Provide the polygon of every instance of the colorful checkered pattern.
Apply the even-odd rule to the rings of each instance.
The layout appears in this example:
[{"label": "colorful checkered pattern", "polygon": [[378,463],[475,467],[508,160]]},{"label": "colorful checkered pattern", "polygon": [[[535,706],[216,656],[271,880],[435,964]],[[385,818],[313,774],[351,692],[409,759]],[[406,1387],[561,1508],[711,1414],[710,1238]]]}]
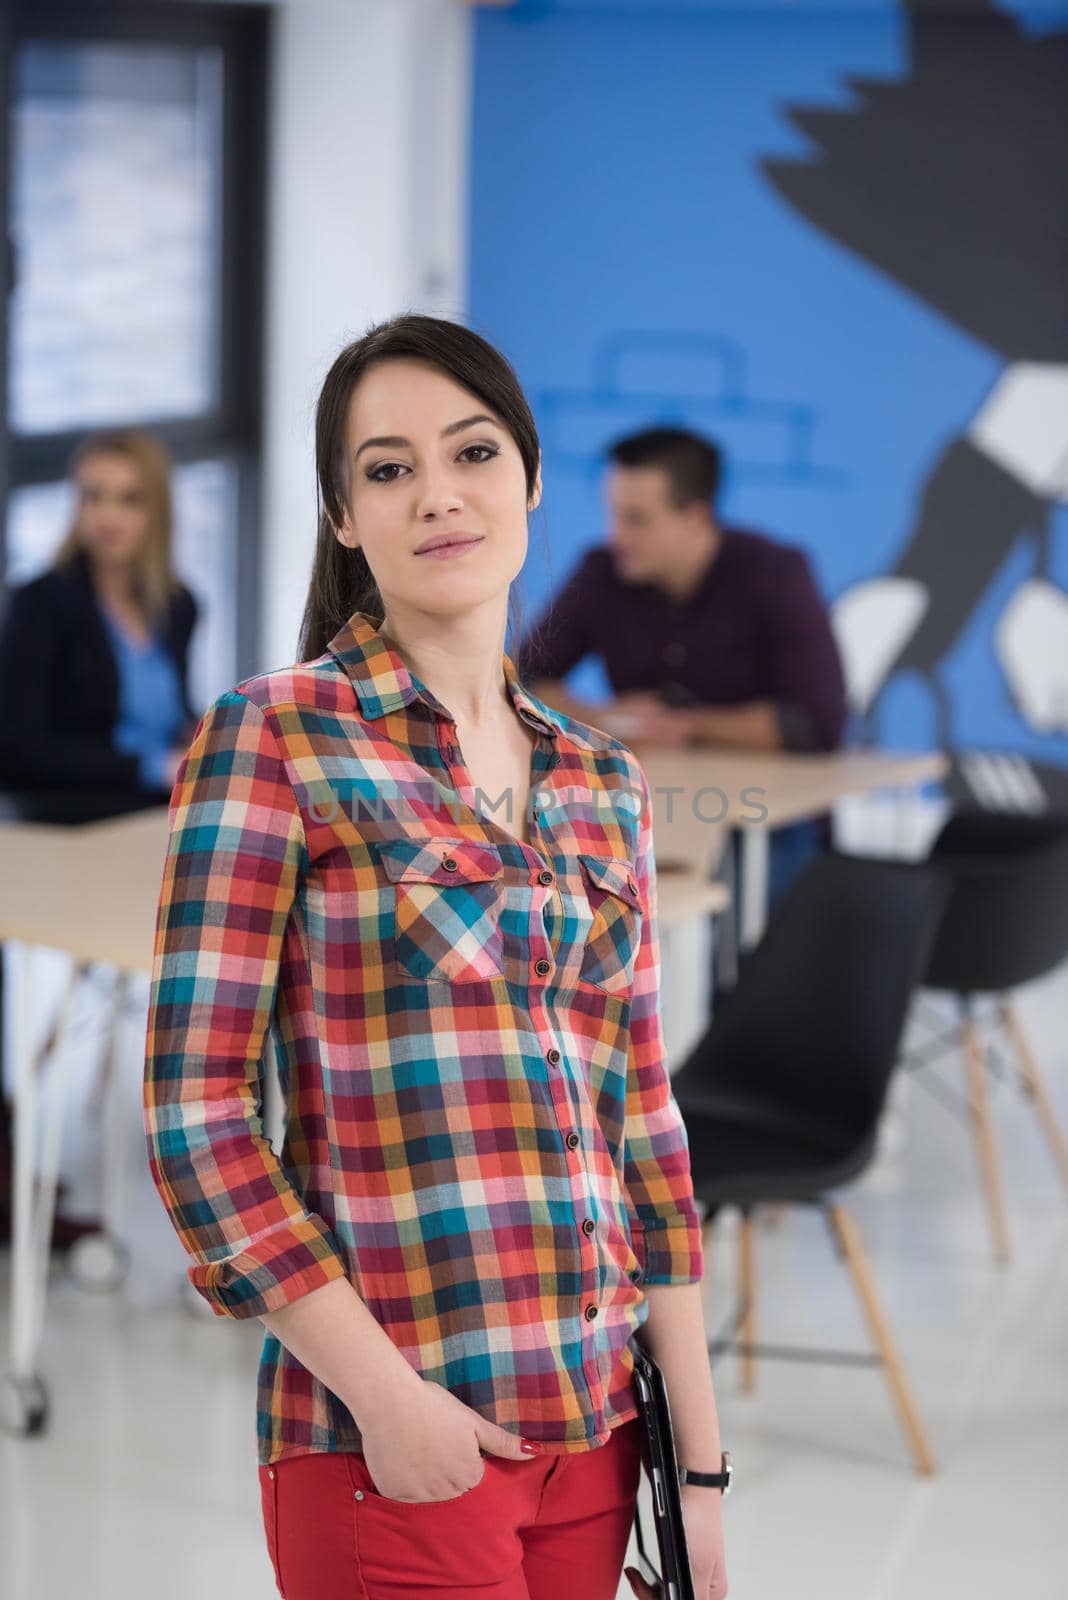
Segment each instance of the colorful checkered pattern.
[{"label": "colorful checkered pattern", "polygon": [[[221,1316],[255,1317],[344,1274],[415,1369],[494,1421],[558,1451],[592,1449],[635,1410],[628,1339],[648,1313],[643,1284],[698,1282],[703,1263],[684,1126],[664,1072],[650,794],[634,754],[613,738],[550,709],[522,688],[506,655],[504,673],[515,710],[534,733],[530,846],[504,826],[505,800],[473,789],[448,711],[358,612],[316,660],[252,678],[220,696],[204,714],[175,783],[157,929],[145,1071],[145,1113],[152,1175],[191,1258],[190,1279]],[[361,1448],[358,1428],[340,1401],[268,1334],[259,1371],[259,1461],[309,1452]],[[261,1062],[272,1043],[286,1104],[285,1141],[276,1155],[262,1129]]]}]

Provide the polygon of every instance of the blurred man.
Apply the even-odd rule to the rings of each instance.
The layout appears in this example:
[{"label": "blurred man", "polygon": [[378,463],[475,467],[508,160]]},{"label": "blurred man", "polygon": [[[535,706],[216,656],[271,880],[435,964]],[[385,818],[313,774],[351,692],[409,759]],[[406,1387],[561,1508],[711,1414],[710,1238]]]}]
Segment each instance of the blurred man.
[{"label": "blurred man", "polygon": [[[827,613],[802,550],[720,522],[714,510],[722,468],[715,444],[683,429],[656,428],[620,440],[609,450],[606,494],[610,525],[608,541],[585,552],[563,589],[524,639],[519,656],[537,695],[626,741],[725,746],[765,751],[830,751],[840,743],[846,712],[843,673]],[[826,829],[807,823],[772,836],[771,898],[826,838]],[[591,705],[576,700],[559,681],[590,654],[601,657],[615,696],[607,704]]]}]

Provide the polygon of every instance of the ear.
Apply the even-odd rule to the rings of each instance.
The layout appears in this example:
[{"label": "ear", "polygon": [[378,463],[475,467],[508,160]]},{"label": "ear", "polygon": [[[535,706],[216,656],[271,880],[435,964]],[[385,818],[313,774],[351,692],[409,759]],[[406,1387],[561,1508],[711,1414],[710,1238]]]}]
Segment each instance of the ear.
[{"label": "ear", "polygon": [[540,503],[542,495],[542,477],[541,464],[539,460],[534,484],[528,506],[528,511],[533,511]]},{"label": "ear", "polygon": [[348,507],[346,505],[341,525],[333,524],[334,534],[340,543],[351,549],[357,548],[360,542],[358,535],[353,525]]}]

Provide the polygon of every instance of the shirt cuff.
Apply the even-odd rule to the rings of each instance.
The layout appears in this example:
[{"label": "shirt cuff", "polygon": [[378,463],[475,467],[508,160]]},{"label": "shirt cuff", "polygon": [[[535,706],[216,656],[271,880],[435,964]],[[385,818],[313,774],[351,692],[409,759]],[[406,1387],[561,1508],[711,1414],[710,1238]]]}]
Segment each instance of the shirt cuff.
[{"label": "shirt cuff", "polygon": [[682,1284],[702,1281],[704,1274],[704,1259],[701,1221],[694,1210],[656,1223],[643,1223],[631,1215],[629,1219],[633,1248],[641,1265],[641,1281],[644,1285],[659,1284]]},{"label": "shirt cuff", "polygon": [[222,1260],[196,1264],[187,1271],[191,1282],[217,1315],[241,1319],[272,1312],[337,1278],[348,1277],[347,1267],[323,1219],[310,1215],[306,1219],[273,1230],[238,1253]]},{"label": "shirt cuff", "polygon": [[785,749],[800,752],[816,752],[824,749],[810,713],[804,708],[795,704],[776,702],[775,707],[780,734]]}]

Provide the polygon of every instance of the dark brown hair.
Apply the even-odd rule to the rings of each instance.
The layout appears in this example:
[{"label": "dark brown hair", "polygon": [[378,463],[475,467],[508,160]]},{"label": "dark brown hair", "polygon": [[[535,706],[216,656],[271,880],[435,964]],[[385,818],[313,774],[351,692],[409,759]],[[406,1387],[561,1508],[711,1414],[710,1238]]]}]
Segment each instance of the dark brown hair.
[{"label": "dark brown hair", "polygon": [[657,467],[665,471],[669,481],[669,495],[674,506],[681,509],[695,502],[713,505],[719,489],[721,474],[721,452],[713,442],[687,430],[659,426],[618,439],[607,450],[608,461],[627,468]]},{"label": "dark brown hair", "polygon": [[[534,419],[515,372],[505,357],[482,336],[453,321],[408,312],[369,328],[363,337],[342,349],[326,375],[316,407],[315,435],[319,506],[317,541],[313,569],[301,628],[298,659],[304,662],[323,653],[328,643],[354,612],[362,611],[379,623],[385,616],[381,597],[363,551],[340,543],[335,531],[344,521],[349,491],[345,433],[350,399],[359,381],[374,367],[395,358],[414,358],[433,365],[485,404],[502,421],[515,442],[524,464],[528,496],[532,495],[541,453]],[[513,639],[518,633],[511,592],[509,596]]]}]

